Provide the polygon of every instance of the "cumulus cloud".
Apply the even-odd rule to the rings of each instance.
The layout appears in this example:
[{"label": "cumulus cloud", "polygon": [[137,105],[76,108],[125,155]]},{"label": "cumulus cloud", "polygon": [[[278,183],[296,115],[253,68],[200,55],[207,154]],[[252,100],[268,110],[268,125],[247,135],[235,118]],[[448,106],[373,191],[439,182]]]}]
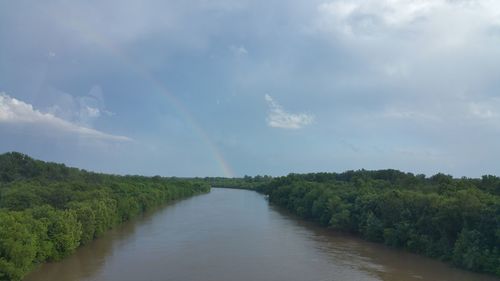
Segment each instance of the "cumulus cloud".
[{"label": "cumulus cloud", "polygon": [[288,129],[299,129],[303,127],[312,123],[314,119],[313,115],[304,114],[306,113],[293,114],[288,112],[284,110],[282,106],[275,101],[271,96],[266,94],[265,99],[268,104],[270,110],[268,115],[267,122],[270,127]]},{"label": "cumulus cloud", "polygon": [[11,97],[4,93],[0,93],[0,123],[12,124],[16,125],[25,124],[30,124],[49,130],[62,133],[95,139],[111,141],[130,141],[130,138],[123,136],[109,134],[73,123],[57,117],[50,113],[43,113],[38,110],[34,109],[32,105]]}]

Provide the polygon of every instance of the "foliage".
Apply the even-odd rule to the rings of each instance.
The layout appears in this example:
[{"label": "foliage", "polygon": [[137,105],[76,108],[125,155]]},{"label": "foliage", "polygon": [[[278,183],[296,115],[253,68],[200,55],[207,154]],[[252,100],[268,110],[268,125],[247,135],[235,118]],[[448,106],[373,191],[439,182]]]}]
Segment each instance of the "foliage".
[{"label": "foliage", "polygon": [[337,230],[359,234],[365,239],[389,245],[450,262],[459,267],[474,271],[492,273],[500,276],[500,178],[492,176],[484,176],[480,179],[456,178],[441,173],[428,178],[423,175],[415,175],[394,170],[371,171],[361,170],[339,173],[291,174],[285,177],[278,177],[256,189],[268,194],[270,201],[286,208],[304,218],[316,221]]},{"label": "foliage", "polygon": [[20,280],[37,264],[47,261],[58,260],[73,253],[77,247],[98,237],[115,225],[132,218],[145,211],[170,201],[200,193],[209,191],[209,185],[200,180],[189,180],[172,178],[131,176],[122,176],[99,174],[73,168],[69,168],[62,164],[48,163],[36,160],[19,153],[7,153],[0,156],[0,280]]},{"label": "foliage", "polygon": [[245,176],[241,178],[234,178],[212,177],[208,177],[200,179],[209,184],[213,187],[230,188],[237,189],[242,189],[255,190],[264,184],[269,183],[272,179],[272,177],[267,175],[263,176],[257,176],[253,177],[249,176]]}]

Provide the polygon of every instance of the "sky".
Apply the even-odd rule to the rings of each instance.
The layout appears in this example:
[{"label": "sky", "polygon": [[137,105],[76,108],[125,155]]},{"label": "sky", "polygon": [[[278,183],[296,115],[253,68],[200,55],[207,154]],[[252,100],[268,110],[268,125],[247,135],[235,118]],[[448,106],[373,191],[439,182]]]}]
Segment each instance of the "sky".
[{"label": "sky", "polygon": [[440,172],[457,176],[478,177],[485,174],[499,175],[500,141],[500,0],[191,0],[27,1],[0,1],[0,152],[18,151],[40,159],[105,173],[174,176],[205,176],[282,175],[307,172],[341,172],[346,170],[391,168],[413,173],[430,175]]}]

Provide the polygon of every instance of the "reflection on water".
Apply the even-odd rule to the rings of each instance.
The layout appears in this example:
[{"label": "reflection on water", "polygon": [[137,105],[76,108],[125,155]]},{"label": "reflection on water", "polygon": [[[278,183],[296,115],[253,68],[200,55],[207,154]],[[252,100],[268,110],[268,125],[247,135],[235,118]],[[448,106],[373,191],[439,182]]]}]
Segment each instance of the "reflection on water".
[{"label": "reflection on water", "polygon": [[291,220],[301,228],[307,230],[306,239],[313,240],[317,250],[326,253],[333,262],[343,264],[372,274],[379,280],[389,281],[412,280],[452,280],[457,281],[480,280],[482,281],[499,280],[490,276],[477,274],[451,267],[450,265],[439,261],[403,251],[396,250],[380,244],[368,242],[352,236],[332,231],[319,226],[317,224],[305,221],[298,218],[281,209],[271,207],[276,211]]},{"label": "reflection on water", "polygon": [[457,270],[437,261],[398,251],[333,232],[296,218],[269,205],[263,196],[251,191],[222,189],[216,188],[210,193],[181,201],[112,230],[103,237],[78,250],[74,255],[60,262],[43,265],[27,277],[26,281],[52,280],[57,281],[133,281],[140,280],[151,281],[178,280],[201,281],[251,280],[294,281],[350,280],[369,281],[377,280],[392,281],[426,280],[481,281],[499,280],[492,277]]}]

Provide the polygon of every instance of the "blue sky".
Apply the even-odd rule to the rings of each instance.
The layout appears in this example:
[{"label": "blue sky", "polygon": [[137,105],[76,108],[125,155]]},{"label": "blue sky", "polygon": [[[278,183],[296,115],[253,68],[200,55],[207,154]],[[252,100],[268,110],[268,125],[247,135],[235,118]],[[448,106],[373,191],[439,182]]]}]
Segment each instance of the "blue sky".
[{"label": "blue sky", "polygon": [[263,174],[282,175],[292,172],[341,171],[352,169],[372,169],[393,168],[427,175],[442,172],[458,176],[499,175],[500,144],[500,2],[491,0],[322,0],[264,1],[260,0],[126,1],[0,1],[0,152],[19,151],[44,160],[61,162],[86,169],[113,173],[176,176],[235,176]]}]

